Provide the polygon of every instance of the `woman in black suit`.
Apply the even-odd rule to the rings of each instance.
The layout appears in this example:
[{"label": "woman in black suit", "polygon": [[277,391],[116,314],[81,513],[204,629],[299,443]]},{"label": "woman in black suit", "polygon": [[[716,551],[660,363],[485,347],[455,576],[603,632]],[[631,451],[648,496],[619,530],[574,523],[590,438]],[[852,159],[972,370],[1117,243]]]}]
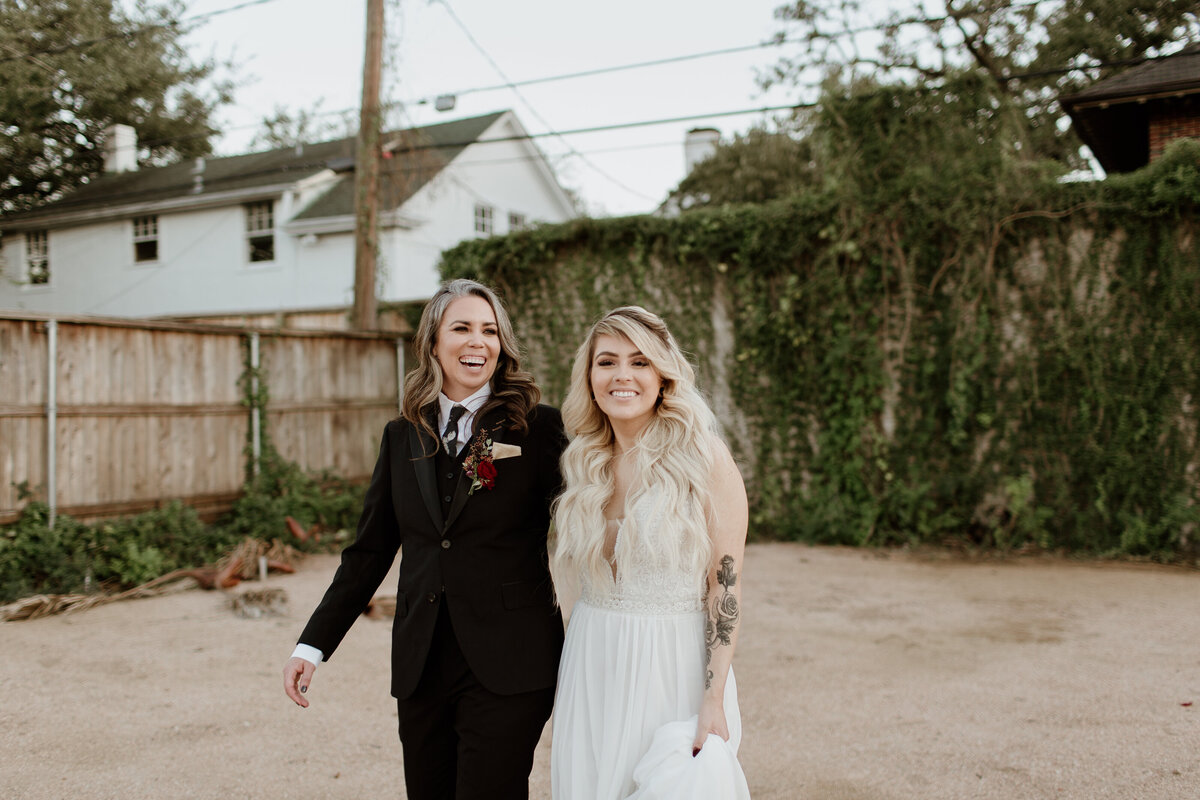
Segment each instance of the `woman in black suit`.
[{"label": "woman in black suit", "polygon": [[419,364],[406,378],[402,417],[387,424],[354,542],[345,549],[331,585],[306,626],[284,671],[285,692],[302,708],[318,662],[327,660],[367,605],[402,547],[392,644],[391,693],[396,697],[409,800],[526,798],[534,748],[550,714],[563,633],[547,566],[546,542],[551,503],[560,488],[559,458],[566,442],[559,411],[539,403],[540,391],[520,365],[518,344],[501,302],[489,288],[470,280],[454,280],[442,287],[425,308],[414,343]]}]

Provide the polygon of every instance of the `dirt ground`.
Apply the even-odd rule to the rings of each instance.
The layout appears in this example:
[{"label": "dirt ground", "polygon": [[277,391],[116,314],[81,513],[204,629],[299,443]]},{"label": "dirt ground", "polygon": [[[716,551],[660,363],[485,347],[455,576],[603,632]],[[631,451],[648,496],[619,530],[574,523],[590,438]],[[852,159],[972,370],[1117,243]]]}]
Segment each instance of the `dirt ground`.
[{"label": "dirt ground", "polygon": [[[973,563],[950,557],[761,543],[749,547],[744,573],[744,622],[735,663],[745,731],[741,757],[754,798],[845,800],[1012,798],[1200,798],[1200,617],[1200,572],[1139,565],[1083,564],[1047,558]],[[233,615],[226,595],[195,590],[108,605],[77,614],[0,624],[0,798],[262,798],[404,798],[402,767],[387,676],[389,624],[363,618],[315,678],[307,711],[294,706],[283,694],[280,673],[301,627],[335,570],[336,556],[307,559],[296,574],[269,579],[289,595],[289,613],[255,620]],[[531,798],[549,798],[548,730],[531,777]]]}]

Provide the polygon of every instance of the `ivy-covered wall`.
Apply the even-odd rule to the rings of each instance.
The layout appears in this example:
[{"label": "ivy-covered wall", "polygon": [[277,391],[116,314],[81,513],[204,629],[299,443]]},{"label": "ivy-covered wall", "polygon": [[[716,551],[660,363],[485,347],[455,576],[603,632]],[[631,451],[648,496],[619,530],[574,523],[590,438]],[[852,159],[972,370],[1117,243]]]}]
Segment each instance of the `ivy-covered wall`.
[{"label": "ivy-covered wall", "polygon": [[1200,143],[1184,142],[1140,174],[1095,184],[1049,184],[1016,208],[998,209],[955,225],[925,223],[911,199],[866,213],[837,191],[818,191],[776,203],[690,212],[676,218],[586,219],[462,245],[444,255],[444,277],[474,276],[501,289],[549,403],[562,401],[574,352],[591,322],[612,306],[636,302],[662,315],[691,356],[747,479],[754,536],[850,544],[961,543],[1008,549],[1024,546],[1193,560],[1200,535],[1200,449],[1197,438],[1200,397]]}]

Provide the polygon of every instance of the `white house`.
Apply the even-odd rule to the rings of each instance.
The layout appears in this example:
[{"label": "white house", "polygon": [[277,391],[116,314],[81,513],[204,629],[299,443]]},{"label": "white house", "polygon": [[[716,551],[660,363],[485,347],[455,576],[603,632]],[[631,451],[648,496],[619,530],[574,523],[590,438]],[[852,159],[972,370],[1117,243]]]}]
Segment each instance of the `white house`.
[{"label": "white house", "polygon": [[[265,313],[350,306],[353,301],[354,265],[354,138],[231,157],[201,159],[165,167],[137,169],[131,131],[117,129],[104,174],[45,207],[0,217],[0,310],[143,317]],[[429,298],[438,284],[436,265],[441,252],[466,238],[503,233],[538,222],[562,222],[575,215],[571,201],[511,110],[384,135],[380,188],[378,297],[386,302]]]}]

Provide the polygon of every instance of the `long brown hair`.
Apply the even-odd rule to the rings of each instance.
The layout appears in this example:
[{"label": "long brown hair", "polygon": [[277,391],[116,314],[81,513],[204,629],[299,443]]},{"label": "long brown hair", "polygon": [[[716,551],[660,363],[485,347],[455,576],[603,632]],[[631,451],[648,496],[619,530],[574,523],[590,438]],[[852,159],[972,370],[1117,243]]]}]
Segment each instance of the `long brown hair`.
[{"label": "long brown hair", "polygon": [[455,279],[444,284],[434,295],[424,308],[413,344],[418,364],[405,378],[402,417],[427,432],[436,439],[436,433],[422,412],[436,400],[442,388],[443,374],[434,356],[438,333],[448,306],[459,297],[477,296],[488,302],[496,317],[500,348],[496,370],[491,380],[492,392],[487,402],[479,411],[479,419],[493,409],[503,406],[508,426],[523,433],[528,431],[527,416],[540,401],[541,393],[531,374],[520,367],[520,343],[513,330],[510,319],[496,293],[486,285],[467,279]]}]

